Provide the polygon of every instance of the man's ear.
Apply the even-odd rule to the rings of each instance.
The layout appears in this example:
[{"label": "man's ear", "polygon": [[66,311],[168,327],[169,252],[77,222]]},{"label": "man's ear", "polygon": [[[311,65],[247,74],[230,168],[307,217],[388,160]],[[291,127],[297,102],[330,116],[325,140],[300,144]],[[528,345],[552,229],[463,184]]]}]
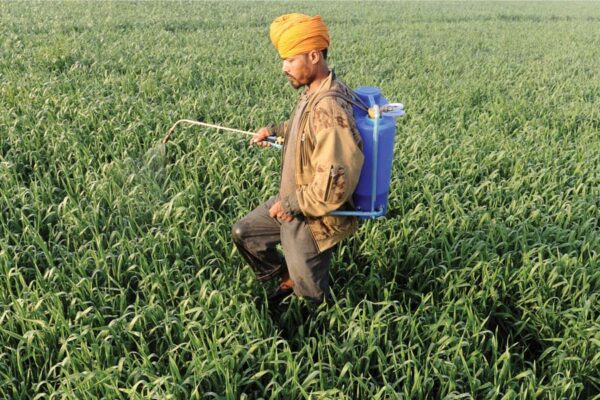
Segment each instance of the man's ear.
[{"label": "man's ear", "polygon": [[319,63],[322,57],[321,52],[317,50],[311,50],[308,54],[310,62],[314,65],[315,64]]}]

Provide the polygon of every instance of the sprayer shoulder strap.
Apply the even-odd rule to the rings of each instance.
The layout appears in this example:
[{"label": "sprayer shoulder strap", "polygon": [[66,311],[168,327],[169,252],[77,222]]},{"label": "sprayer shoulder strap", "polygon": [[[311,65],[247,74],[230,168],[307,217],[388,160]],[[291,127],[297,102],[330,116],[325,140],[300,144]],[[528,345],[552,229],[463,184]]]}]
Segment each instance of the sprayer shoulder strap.
[{"label": "sprayer shoulder strap", "polygon": [[351,90],[352,97],[338,91],[333,90],[329,90],[318,94],[315,97],[310,103],[308,108],[309,110],[308,120],[309,128],[309,134],[314,143],[315,130],[314,123],[312,116],[314,110],[319,102],[323,99],[327,97],[338,97],[361,109],[368,110],[368,108],[364,102]]}]

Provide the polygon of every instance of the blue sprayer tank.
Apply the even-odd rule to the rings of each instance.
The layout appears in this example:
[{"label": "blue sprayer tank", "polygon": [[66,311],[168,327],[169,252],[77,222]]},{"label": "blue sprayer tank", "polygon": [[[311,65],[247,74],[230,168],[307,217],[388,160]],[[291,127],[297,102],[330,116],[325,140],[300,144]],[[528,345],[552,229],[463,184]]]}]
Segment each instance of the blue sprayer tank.
[{"label": "blue sprayer tank", "polygon": [[[387,210],[387,200],[390,186],[393,156],[395,132],[395,118],[390,116],[384,116],[379,119],[378,134],[378,146],[377,165],[374,165],[373,154],[374,141],[373,134],[375,119],[371,118],[366,111],[353,105],[355,121],[363,142],[364,164],[362,168],[358,184],[353,197],[354,204],[357,211],[371,211],[372,203],[372,183],[373,169],[376,168],[376,185],[375,210],[382,210],[383,215]],[[390,103],[382,95],[380,89],[376,87],[360,87],[355,90],[356,95],[362,99],[364,103],[370,107],[376,104],[382,106]]]},{"label": "blue sprayer tank", "polygon": [[[367,219],[382,217],[387,211],[387,200],[390,186],[393,156],[395,132],[395,118],[405,115],[402,103],[390,103],[382,96],[379,87],[359,87],[354,92],[359,101],[348,99],[353,105],[353,114],[363,145],[364,161],[357,186],[353,194],[353,199],[355,210],[336,210],[329,213],[329,215],[343,216],[356,216],[360,218]],[[268,141],[275,142],[276,138],[272,135]],[[279,146],[273,142],[272,146]],[[377,114],[381,118],[376,118]]]}]

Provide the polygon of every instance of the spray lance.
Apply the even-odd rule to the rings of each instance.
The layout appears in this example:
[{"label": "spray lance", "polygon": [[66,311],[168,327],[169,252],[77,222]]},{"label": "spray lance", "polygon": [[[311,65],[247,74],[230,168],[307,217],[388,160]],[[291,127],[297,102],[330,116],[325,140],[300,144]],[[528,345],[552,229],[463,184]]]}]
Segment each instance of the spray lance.
[{"label": "spray lance", "polygon": [[[183,119],[176,122],[167,132],[161,143],[164,145],[169,141],[176,127],[181,123],[183,123],[208,127],[222,130],[235,133],[239,133],[247,135],[254,136],[256,133],[225,127],[219,125],[211,124],[187,119]],[[270,146],[276,148],[281,149],[281,144],[277,143],[277,139],[273,136],[268,136],[267,140]]]},{"label": "spray lance", "polygon": [[[183,119],[177,121],[167,132],[166,134],[159,144],[150,149],[145,155],[145,168],[151,170],[158,171],[162,171],[166,163],[166,145],[170,139],[178,125],[183,124],[195,125],[208,127],[235,133],[239,133],[253,136],[255,133],[202,122],[188,119]],[[273,136],[269,136],[266,143],[275,148],[281,148],[281,144],[278,142],[277,138]]]}]

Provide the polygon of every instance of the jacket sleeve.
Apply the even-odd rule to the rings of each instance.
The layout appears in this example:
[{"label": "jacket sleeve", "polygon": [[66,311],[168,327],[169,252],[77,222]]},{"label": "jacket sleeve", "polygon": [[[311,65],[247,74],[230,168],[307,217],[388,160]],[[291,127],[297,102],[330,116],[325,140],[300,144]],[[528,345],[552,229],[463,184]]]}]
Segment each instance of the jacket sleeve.
[{"label": "jacket sleeve", "polygon": [[282,201],[283,210],[293,215],[300,213],[306,216],[319,217],[337,209],[350,199],[357,185],[364,159],[360,144],[360,140],[351,111],[346,111],[334,98],[326,98],[319,102],[311,114],[315,144],[314,150],[308,156],[314,169],[314,176],[312,182],[296,190],[296,196],[286,196]]},{"label": "jacket sleeve", "polygon": [[271,124],[267,125],[267,128],[270,133],[270,135],[273,135],[277,137],[284,138],[285,133],[287,129],[289,122],[289,120],[276,124]]}]

